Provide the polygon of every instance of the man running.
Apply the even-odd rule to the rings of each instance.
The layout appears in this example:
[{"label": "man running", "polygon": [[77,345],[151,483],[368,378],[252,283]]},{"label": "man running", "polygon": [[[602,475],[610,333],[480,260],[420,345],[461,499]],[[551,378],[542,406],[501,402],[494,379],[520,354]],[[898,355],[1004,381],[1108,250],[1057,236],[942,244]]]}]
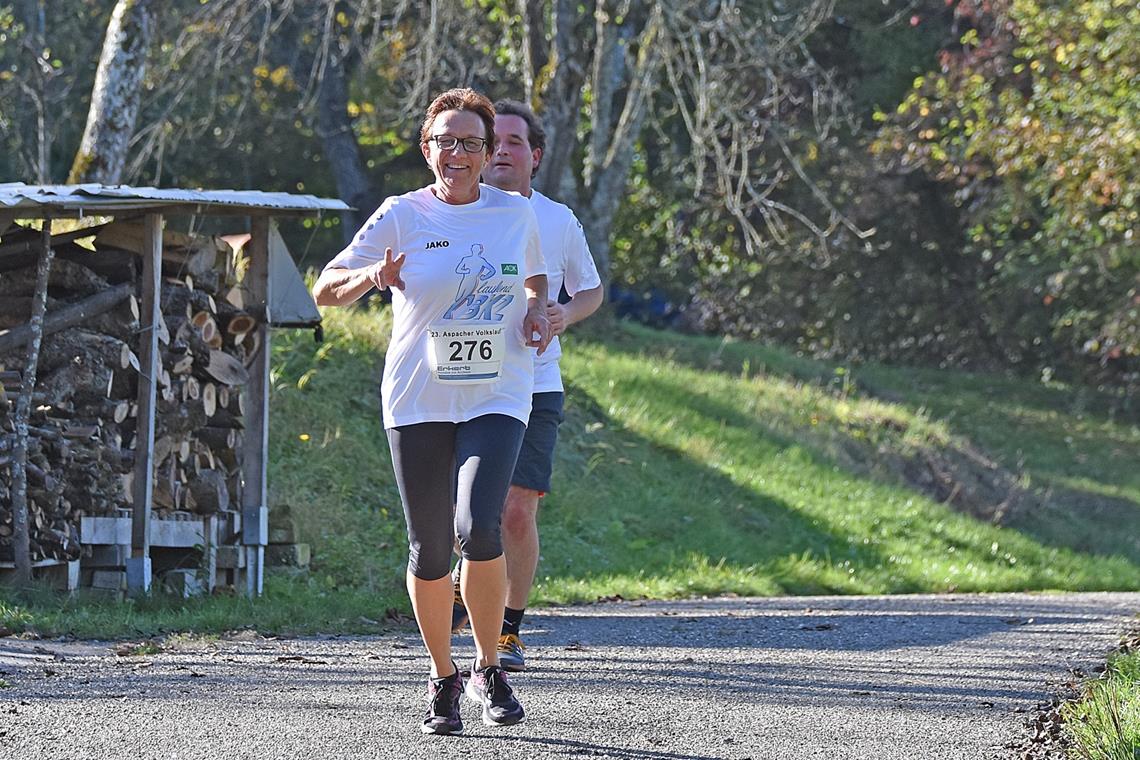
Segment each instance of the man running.
[{"label": "man running", "polygon": [[[548,269],[548,291],[555,300],[563,286],[571,299],[564,304],[549,299],[546,312],[554,336],[560,335],[571,325],[591,315],[603,303],[603,287],[579,221],[568,206],[555,202],[532,188],[531,182],[538,170],[545,146],[545,133],[538,118],[527,105],[510,99],[496,102],[495,145],[490,164],[483,170],[483,181],[502,190],[513,191],[530,198],[539,223],[541,246]],[[500,664],[506,671],[525,671],[524,647],[519,632],[539,559],[537,516],[540,498],[549,492],[558,425],[562,422],[564,394],[559,367],[561,350],[557,336],[553,338],[545,353],[535,357],[532,409],[503,513],[502,536],[508,576],[506,606],[498,650]],[[465,615],[458,595],[453,623],[462,624]]]}]

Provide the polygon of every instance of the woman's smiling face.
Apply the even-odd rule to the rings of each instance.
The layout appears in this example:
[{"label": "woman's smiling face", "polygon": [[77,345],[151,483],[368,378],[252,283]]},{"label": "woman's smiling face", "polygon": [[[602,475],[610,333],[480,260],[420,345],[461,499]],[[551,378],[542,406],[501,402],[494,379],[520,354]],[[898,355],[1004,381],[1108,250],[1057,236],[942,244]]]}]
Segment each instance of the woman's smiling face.
[{"label": "woman's smiling face", "polygon": [[450,150],[442,150],[433,138],[447,136],[461,139],[473,137],[489,141],[492,136],[485,134],[485,124],[477,113],[464,110],[448,110],[439,114],[432,123],[429,140],[421,145],[422,152],[436,179],[433,186],[437,197],[448,203],[459,204],[472,202],[478,198],[478,185],[481,173],[488,160],[488,153],[485,142],[484,149],[473,153],[467,152],[459,142]]}]

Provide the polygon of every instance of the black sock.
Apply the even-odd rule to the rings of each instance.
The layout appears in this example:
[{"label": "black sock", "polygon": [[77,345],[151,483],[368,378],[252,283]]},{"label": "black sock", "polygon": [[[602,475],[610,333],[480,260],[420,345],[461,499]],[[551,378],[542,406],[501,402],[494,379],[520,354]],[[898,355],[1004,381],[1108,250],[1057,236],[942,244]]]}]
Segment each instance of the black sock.
[{"label": "black sock", "polygon": [[523,617],[526,609],[514,609],[507,607],[504,612],[504,619],[501,634],[509,634],[518,635]]}]

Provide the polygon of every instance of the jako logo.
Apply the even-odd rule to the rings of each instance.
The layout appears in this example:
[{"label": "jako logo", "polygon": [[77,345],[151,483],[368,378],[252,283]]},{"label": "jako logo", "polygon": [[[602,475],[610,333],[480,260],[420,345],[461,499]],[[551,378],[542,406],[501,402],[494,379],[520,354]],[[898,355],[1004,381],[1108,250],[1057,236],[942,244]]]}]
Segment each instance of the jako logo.
[{"label": "jako logo", "polygon": [[426,249],[429,249],[448,247],[450,242],[447,240],[439,240],[437,241],[431,241],[426,244]]}]

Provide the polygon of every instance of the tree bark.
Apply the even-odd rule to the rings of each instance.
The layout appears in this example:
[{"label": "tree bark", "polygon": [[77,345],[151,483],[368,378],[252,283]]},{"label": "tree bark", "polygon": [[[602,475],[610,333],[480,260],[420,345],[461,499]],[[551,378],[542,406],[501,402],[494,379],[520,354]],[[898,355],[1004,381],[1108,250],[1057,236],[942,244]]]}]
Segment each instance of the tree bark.
[{"label": "tree bark", "polygon": [[540,77],[548,62],[548,51],[545,45],[545,29],[544,16],[546,8],[544,3],[538,3],[531,0],[517,0],[517,12],[522,24],[520,36],[524,93],[524,101],[534,107],[536,99],[536,77]]},{"label": "tree bark", "polygon": [[542,116],[547,136],[547,146],[535,184],[537,190],[577,208],[579,199],[576,187],[571,183],[564,183],[564,178],[570,176],[570,164],[577,145],[577,125],[579,120],[586,69],[581,61],[577,31],[577,6],[573,0],[556,0],[552,13],[551,50],[548,63],[549,77],[534,77],[548,82],[538,98],[537,107]]},{"label": "tree bark", "polygon": [[368,174],[358,146],[348,110],[348,86],[342,52],[334,49],[329,52],[324,74],[318,86],[317,109],[317,131],[336,184],[338,196],[357,211],[342,212],[342,242],[349,243],[357,230],[380,204],[380,192]]},{"label": "tree bark", "polygon": [[[658,37],[663,22],[659,6],[655,6],[637,37],[637,58],[632,67],[627,62],[628,50],[611,51],[603,45],[600,28],[598,60],[611,59],[610,68],[597,69],[597,87],[607,95],[607,104],[619,84],[624,84],[625,95],[620,116],[614,122],[609,106],[594,109],[592,122],[592,137],[584,197],[588,199],[589,212],[583,216],[582,221],[591,253],[604,282],[608,282],[610,273],[610,240],[614,218],[619,207],[628,181],[636,142],[646,117],[649,100],[659,74],[660,64]],[[631,29],[625,29],[621,35],[627,43],[634,38]]]},{"label": "tree bark", "polygon": [[276,43],[269,47],[268,54],[274,66],[286,66],[301,88],[315,87],[315,127],[336,186],[338,196],[357,211],[341,212],[341,242],[350,243],[355,232],[379,205],[382,200],[382,191],[373,180],[361,155],[349,111],[349,81],[351,65],[359,62],[359,56],[353,51],[346,52],[334,39],[303,42],[320,24],[320,16],[326,12],[323,4],[316,4],[308,15],[302,11],[295,11],[286,18],[275,35]]},{"label": "tree bark", "polygon": [[155,8],[161,0],[118,0],[107,28],[102,53],[96,75],[85,131],[68,178],[69,184],[90,182],[113,184],[121,182],[130,140],[134,132],[146,68],[146,60],[155,29]]}]

